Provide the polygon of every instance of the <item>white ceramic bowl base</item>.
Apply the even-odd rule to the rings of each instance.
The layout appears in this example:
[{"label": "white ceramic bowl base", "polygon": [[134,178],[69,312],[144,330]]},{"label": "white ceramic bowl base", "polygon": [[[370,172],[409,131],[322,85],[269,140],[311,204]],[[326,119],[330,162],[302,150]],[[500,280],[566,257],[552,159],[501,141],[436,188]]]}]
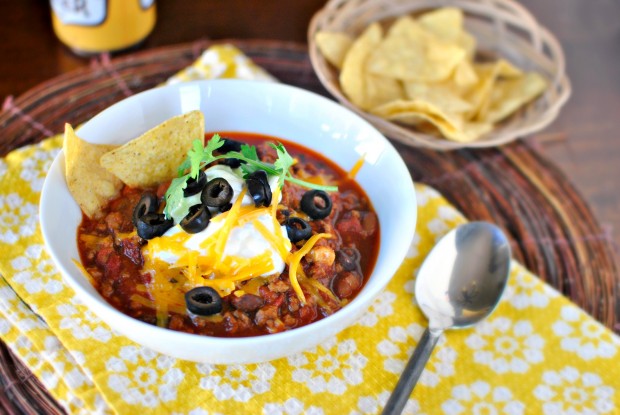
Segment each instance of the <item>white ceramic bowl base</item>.
[{"label": "white ceramic bowl base", "polygon": [[356,178],[371,200],[379,218],[381,239],[379,256],[373,272],[364,288],[352,302],[333,315],[306,326],[281,333],[247,338],[220,338],[187,334],[150,325],[123,314],[107,303],[93,287],[72,261],[79,258],[76,235],[81,218],[81,211],[69,192],[64,178],[64,153],[60,153],[52,165],[41,194],[41,226],[46,246],[66,282],[74,289],[89,308],[112,328],[136,342],[170,356],[193,361],[226,364],[261,362],[292,354],[314,346],[349,326],[364,312],[393,276],[406,254],[414,234],[417,208],[413,184],[406,166],[391,144],[371,125],[350,111],[332,101],[307,91],[286,85],[263,82],[231,80],[213,80],[173,85],[146,91],[113,105],[83,125],[77,132],[78,136],[89,142],[123,144],[171,117],[197,109],[204,113],[207,132],[235,131],[265,134],[299,143],[328,157],[344,169],[349,170],[361,156],[366,161]]}]

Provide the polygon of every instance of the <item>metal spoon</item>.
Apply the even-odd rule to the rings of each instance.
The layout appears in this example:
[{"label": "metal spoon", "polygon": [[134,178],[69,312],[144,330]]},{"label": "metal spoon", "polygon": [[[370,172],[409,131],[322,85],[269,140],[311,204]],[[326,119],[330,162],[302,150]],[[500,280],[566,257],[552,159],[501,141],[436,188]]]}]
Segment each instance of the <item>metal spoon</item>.
[{"label": "metal spoon", "polygon": [[508,278],[511,253],[508,240],[499,228],[487,222],[471,222],[454,229],[444,236],[431,251],[420,268],[415,284],[415,296],[418,304],[429,321],[429,326],[425,331],[412,355],[383,411],[383,415],[401,413],[417,382],[440,336],[446,329],[467,327],[478,322],[486,317],[493,311],[500,299]]}]

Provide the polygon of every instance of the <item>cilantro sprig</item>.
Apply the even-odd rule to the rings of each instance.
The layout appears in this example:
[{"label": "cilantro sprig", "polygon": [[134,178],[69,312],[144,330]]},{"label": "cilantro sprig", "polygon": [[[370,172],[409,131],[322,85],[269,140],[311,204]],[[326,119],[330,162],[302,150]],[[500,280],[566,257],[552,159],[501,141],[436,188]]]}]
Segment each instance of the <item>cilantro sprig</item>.
[{"label": "cilantro sprig", "polygon": [[184,197],[184,190],[187,186],[187,179],[192,178],[197,178],[201,170],[214,161],[233,158],[245,162],[240,167],[245,177],[258,170],[263,170],[269,175],[278,176],[278,183],[280,187],[287,181],[307,188],[328,191],[337,191],[337,186],[324,186],[298,179],[291,175],[290,168],[294,163],[294,159],[287,151],[283,144],[269,144],[276,151],[277,159],[273,164],[261,161],[258,156],[256,147],[245,144],[242,145],[240,151],[231,151],[221,155],[212,154],[224,145],[224,141],[218,134],[214,134],[210,140],[204,145],[201,139],[194,140],[185,160],[179,167],[177,171],[179,177],[173,179],[165,195],[166,205],[164,212],[167,218],[171,217],[169,207],[178,205]]}]

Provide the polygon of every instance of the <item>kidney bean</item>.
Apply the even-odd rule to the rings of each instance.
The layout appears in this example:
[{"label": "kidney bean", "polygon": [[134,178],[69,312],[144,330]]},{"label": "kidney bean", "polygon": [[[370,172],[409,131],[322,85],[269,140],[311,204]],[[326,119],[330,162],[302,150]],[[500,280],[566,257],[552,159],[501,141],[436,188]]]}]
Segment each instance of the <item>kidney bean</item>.
[{"label": "kidney bean", "polygon": [[231,296],[231,302],[234,307],[245,312],[251,312],[255,311],[260,308],[264,305],[264,301],[261,297],[251,294],[245,294],[240,297]]}]

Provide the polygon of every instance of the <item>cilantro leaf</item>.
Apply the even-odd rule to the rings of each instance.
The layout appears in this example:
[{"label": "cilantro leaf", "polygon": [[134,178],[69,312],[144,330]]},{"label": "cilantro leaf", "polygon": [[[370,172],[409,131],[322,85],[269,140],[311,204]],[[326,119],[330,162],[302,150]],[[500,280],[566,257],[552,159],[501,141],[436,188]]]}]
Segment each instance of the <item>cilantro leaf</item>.
[{"label": "cilantro leaf", "polygon": [[246,162],[240,166],[245,177],[258,170],[263,170],[270,175],[278,175],[278,171],[274,168],[272,164],[261,161],[258,157],[256,147],[243,144],[240,152],[232,151],[225,154],[222,158],[233,158]]},{"label": "cilantro leaf", "polygon": [[310,189],[322,190],[328,192],[334,192],[338,191],[338,187],[336,186],[323,185],[317,184],[299,179],[296,178],[289,175],[285,179],[285,180],[303,187]]},{"label": "cilantro leaf", "polygon": [[189,162],[190,174],[189,172],[190,177],[195,178],[199,175],[200,165],[203,159],[204,155],[204,148],[201,140],[197,139],[192,142],[192,149],[189,150],[187,154],[187,159]]},{"label": "cilantro leaf", "polygon": [[252,160],[259,161],[260,161],[258,157],[257,151],[255,146],[251,146],[246,144],[242,144],[240,153],[245,157]]},{"label": "cilantro leaf", "polygon": [[177,174],[179,177],[184,175],[187,170],[191,167],[191,163],[188,155],[185,160],[183,162],[177,169]]},{"label": "cilantro leaf", "polygon": [[261,170],[261,168],[254,165],[249,164],[245,163],[247,164],[241,164],[240,166],[241,170],[243,173],[243,177],[246,178],[251,174],[256,171]]},{"label": "cilantro leaf", "polygon": [[287,151],[283,145],[284,144],[278,143],[277,145],[270,143],[271,147],[276,150],[277,156],[278,157],[273,166],[279,171],[279,183],[281,187],[286,177],[290,176],[289,169],[294,164],[294,160]]},{"label": "cilantro leaf", "polygon": [[206,146],[204,146],[202,140],[197,139],[193,141],[192,149],[188,152],[188,156],[190,167],[190,178],[198,178],[199,170],[218,158],[212,153],[224,145],[224,141],[220,138],[219,134],[214,134],[210,140],[208,141]]},{"label": "cilantro leaf", "polygon": [[[242,143],[240,153],[246,160],[252,160],[260,163],[257,152],[256,147],[245,144]],[[258,166],[250,164],[249,165],[247,161],[240,166],[244,176],[245,177],[249,176],[252,173],[261,169]]]},{"label": "cilantro leaf", "polygon": [[221,139],[220,135],[216,133],[212,137],[207,143],[206,147],[204,149],[204,153],[209,156],[213,157],[212,153],[221,147],[225,144],[225,140]]},{"label": "cilantro leaf", "polygon": [[191,163],[190,162],[189,157],[185,157],[187,158],[182,162],[177,169],[177,176],[179,177],[184,175],[187,170],[191,167]]},{"label": "cilantro leaf", "polygon": [[179,177],[173,179],[165,195],[166,205],[164,212],[167,218],[171,218],[171,210],[182,202],[188,178],[198,178],[199,171],[212,162],[221,159],[233,158],[246,162],[240,166],[246,176],[257,170],[264,170],[268,175],[277,176],[281,187],[285,180],[307,188],[328,191],[337,191],[337,186],[325,186],[298,179],[292,176],[289,169],[295,162],[282,143],[275,144],[270,143],[271,147],[277,152],[277,158],[274,164],[264,162],[259,159],[255,146],[243,144],[239,152],[231,151],[222,155],[213,155],[213,152],[222,147],[225,143],[218,134],[214,134],[210,140],[204,145],[202,140],[198,139],[194,140],[186,158],[177,170]]},{"label": "cilantro leaf", "polygon": [[168,220],[171,218],[171,209],[181,203],[184,196],[184,190],[187,186],[187,181],[190,176],[191,175],[187,174],[186,175],[173,179],[165,195],[166,205],[163,212]]}]

